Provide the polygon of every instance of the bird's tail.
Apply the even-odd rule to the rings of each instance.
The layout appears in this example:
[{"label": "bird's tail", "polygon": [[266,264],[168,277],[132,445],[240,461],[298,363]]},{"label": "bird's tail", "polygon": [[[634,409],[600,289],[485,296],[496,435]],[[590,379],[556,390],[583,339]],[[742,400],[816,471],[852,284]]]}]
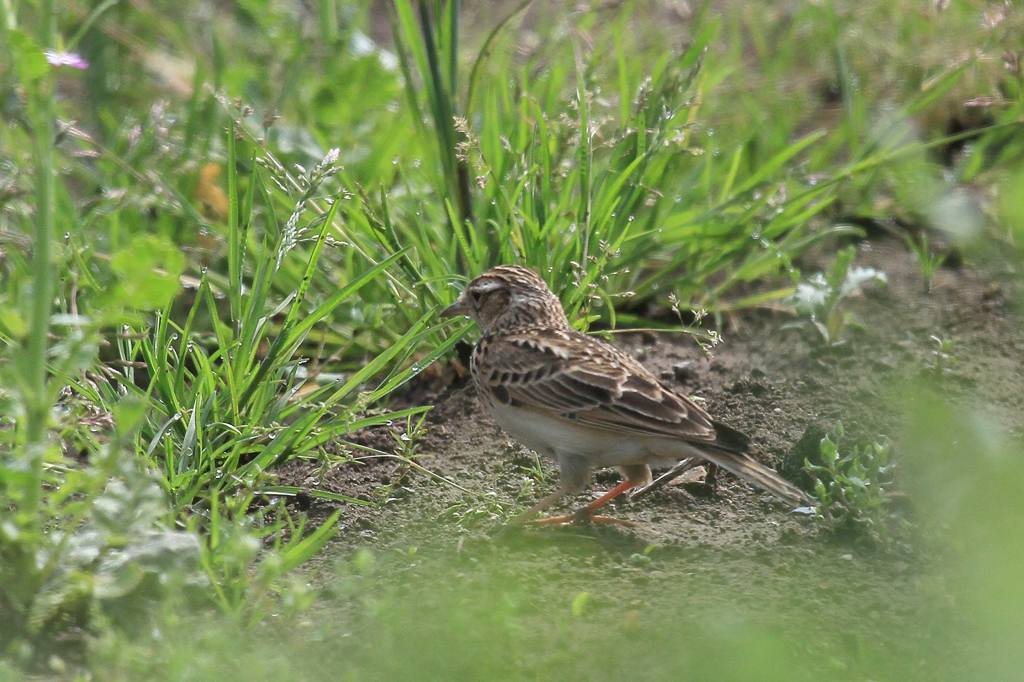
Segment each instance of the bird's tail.
[{"label": "bird's tail", "polygon": [[781,477],[773,470],[759,463],[745,454],[733,452],[727,450],[707,448],[700,451],[700,457],[715,464],[742,479],[767,491],[788,502],[797,503],[806,502],[809,498],[803,491]]}]

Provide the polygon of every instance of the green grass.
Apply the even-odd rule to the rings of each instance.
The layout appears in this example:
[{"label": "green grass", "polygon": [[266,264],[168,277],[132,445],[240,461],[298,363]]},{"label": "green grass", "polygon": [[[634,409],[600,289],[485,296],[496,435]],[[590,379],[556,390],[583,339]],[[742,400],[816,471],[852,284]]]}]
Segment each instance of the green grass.
[{"label": "green grass", "polygon": [[[1024,151],[1020,70],[1009,62],[1024,22],[1015,10],[980,18],[973,2],[952,2],[944,10],[866,1],[853,6],[765,4],[746,10],[697,7],[689,18],[631,3],[578,12],[509,2],[500,17],[469,23],[461,3],[399,0],[388,6],[321,0],[315,3],[183,3],[176,7],[114,2],[0,2],[0,341],[0,504],[8,512],[0,529],[0,610],[10,614],[0,631],[12,637],[0,652],[21,665],[41,666],[67,631],[117,638],[116,600],[168,598],[159,576],[175,574],[231,617],[257,622],[275,604],[306,599],[286,576],[327,542],[339,515],[310,532],[282,501],[305,491],[345,505],[367,503],[352,496],[278,486],[272,470],[299,457],[342,466],[334,447],[359,428],[421,417],[426,407],[391,410],[388,397],[455,346],[468,328],[435,318],[466,279],[495,263],[522,262],[544,274],[580,327],[681,326],[664,321],[784,304],[803,278],[797,258],[815,244],[827,248],[875,223],[925,225],[947,239],[1019,243],[1019,205],[1012,198]],[[137,562],[127,575],[106,570],[137,549],[157,556],[187,544],[181,562]],[[91,62],[85,71],[47,65],[43,49],[79,51]],[[966,188],[1000,188],[995,210],[984,214]],[[133,513],[109,517],[118,490]],[[927,282],[937,265],[930,255],[921,265]]]}]

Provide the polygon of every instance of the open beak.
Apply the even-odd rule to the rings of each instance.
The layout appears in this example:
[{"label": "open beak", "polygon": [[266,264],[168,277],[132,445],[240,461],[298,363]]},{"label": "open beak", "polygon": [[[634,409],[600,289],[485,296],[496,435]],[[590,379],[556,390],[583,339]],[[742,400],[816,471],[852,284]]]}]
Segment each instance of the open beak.
[{"label": "open beak", "polygon": [[466,303],[464,295],[460,295],[456,302],[442,311],[439,315],[443,318],[469,315],[470,312],[469,307]]}]

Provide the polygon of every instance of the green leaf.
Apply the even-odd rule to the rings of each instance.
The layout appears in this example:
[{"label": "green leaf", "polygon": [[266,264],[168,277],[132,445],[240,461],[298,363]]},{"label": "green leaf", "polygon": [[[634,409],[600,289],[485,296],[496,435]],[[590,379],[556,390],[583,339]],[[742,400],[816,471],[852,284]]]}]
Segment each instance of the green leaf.
[{"label": "green leaf", "polygon": [[312,497],[333,502],[353,504],[360,506],[368,506],[372,504],[371,502],[363,499],[353,497],[339,493],[313,488],[309,489],[297,486],[287,485],[270,485],[259,488],[257,492],[264,495],[274,495],[290,497],[294,497],[300,494],[306,494]]},{"label": "green leaf", "polygon": [[179,280],[185,266],[185,257],[174,244],[164,238],[153,235],[141,235],[136,237],[125,247],[117,251],[111,258],[111,268],[120,280],[111,294],[110,303],[115,306],[139,310],[161,309],[166,307],[178,292]]},{"label": "green leaf", "polygon": [[113,409],[114,422],[118,433],[123,436],[127,435],[135,431],[139,426],[146,415],[147,402],[136,396],[129,395],[117,402]]},{"label": "green leaf", "polygon": [[814,487],[815,493],[816,498],[820,501],[825,502],[828,500],[828,495],[826,487],[820,479],[815,479]]},{"label": "green leaf", "polygon": [[10,46],[15,66],[15,70],[23,84],[27,85],[35,82],[46,76],[50,69],[42,49],[30,36],[19,30],[15,29],[8,32]]},{"label": "green leaf", "polygon": [[282,573],[290,571],[306,562],[324,546],[337,532],[337,522],[342,512],[338,510],[333,513],[323,524],[310,534],[281,553]]},{"label": "green leaf", "polygon": [[829,436],[825,436],[820,442],[820,452],[822,460],[825,464],[834,464],[838,458],[838,449],[836,443],[832,441]]},{"label": "green leaf", "polygon": [[27,323],[19,310],[14,306],[7,304],[0,304],[0,329],[7,334],[15,339],[20,339],[24,337],[28,331]]},{"label": "green leaf", "polygon": [[591,597],[591,593],[584,591],[577,594],[574,598],[571,605],[571,611],[574,617],[580,617],[583,615]]}]

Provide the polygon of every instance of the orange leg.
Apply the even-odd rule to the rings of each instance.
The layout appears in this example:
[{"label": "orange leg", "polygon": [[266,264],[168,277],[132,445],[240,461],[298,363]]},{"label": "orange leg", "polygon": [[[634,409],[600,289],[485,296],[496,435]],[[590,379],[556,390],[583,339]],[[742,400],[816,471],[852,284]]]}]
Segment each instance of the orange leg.
[{"label": "orange leg", "polygon": [[637,484],[627,479],[586,506],[571,514],[547,517],[528,522],[534,525],[560,525],[584,522],[612,524],[630,526],[636,525],[632,522],[613,518],[607,516],[595,515],[594,512],[605,505],[610,501],[636,486]]}]

